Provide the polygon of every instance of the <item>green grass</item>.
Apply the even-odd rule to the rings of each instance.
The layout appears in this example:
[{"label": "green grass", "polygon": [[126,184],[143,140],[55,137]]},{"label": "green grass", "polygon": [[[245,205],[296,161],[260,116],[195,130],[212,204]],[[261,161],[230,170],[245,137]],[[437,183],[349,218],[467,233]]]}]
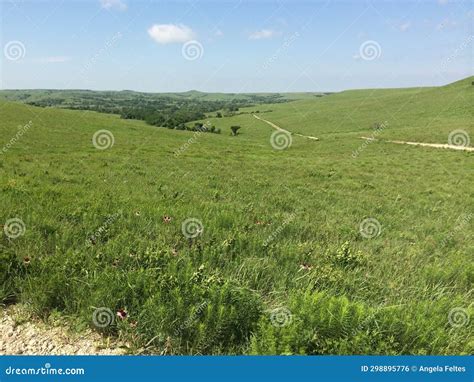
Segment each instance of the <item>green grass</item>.
[{"label": "green grass", "polygon": [[[15,136],[19,125],[33,124],[0,158],[1,219],[20,218],[26,225],[25,234],[13,240],[3,234],[0,240],[2,288],[0,297],[7,303],[22,302],[41,318],[58,312],[79,326],[87,325],[130,342],[132,351],[174,354],[466,354],[474,352],[472,329],[473,241],[474,178],[473,153],[373,142],[363,147],[355,158],[351,154],[365,142],[358,137],[371,134],[373,122],[389,122],[378,138],[445,143],[451,130],[464,129],[474,140],[472,100],[474,88],[471,78],[445,87],[435,88],[348,91],[319,98],[297,100],[283,104],[260,105],[242,111],[273,110],[261,116],[292,132],[318,136],[318,143],[295,135],[290,148],[278,152],[269,144],[273,128],[247,114],[210,120],[223,134],[198,134],[152,127],[140,121],[122,120],[114,115],[45,108],[0,101],[0,129],[3,145]],[[98,307],[127,311],[128,317],[101,329],[93,324],[92,315]],[[92,135],[99,129],[111,130],[116,141],[112,148],[98,151],[92,144]],[[180,225],[188,218],[200,219],[205,231],[195,239],[186,239]],[[375,238],[364,238],[359,232],[359,224],[366,218],[376,218],[383,230]],[[456,307],[472,319],[460,326],[451,325],[448,318]],[[243,126],[238,137],[230,137],[231,125]],[[191,139],[186,149],[177,156],[173,154]],[[172,217],[166,224],[162,216]]]}]

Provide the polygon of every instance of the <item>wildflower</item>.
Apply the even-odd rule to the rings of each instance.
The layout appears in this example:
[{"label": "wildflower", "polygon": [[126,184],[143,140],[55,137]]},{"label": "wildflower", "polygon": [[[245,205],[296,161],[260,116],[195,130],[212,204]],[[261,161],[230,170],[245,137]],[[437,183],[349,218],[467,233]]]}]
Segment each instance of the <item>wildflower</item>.
[{"label": "wildflower", "polygon": [[118,310],[117,313],[116,312],[118,318],[122,319],[122,320],[127,318],[127,312],[122,308]]},{"label": "wildflower", "polygon": [[23,258],[23,263],[26,265],[30,264],[31,260],[30,257],[27,256]]},{"label": "wildflower", "polygon": [[313,268],[312,265],[311,265],[307,263],[302,263],[300,266],[301,269],[307,270],[311,270]]},{"label": "wildflower", "polygon": [[135,216],[140,216],[141,214],[141,212],[139,211],[135,211]]},{"label": "wildflower", "polygon": [[172,219],[170,216],[165,215],[164,217],[163,215],[163,222],[166,224],[170,223]]}]

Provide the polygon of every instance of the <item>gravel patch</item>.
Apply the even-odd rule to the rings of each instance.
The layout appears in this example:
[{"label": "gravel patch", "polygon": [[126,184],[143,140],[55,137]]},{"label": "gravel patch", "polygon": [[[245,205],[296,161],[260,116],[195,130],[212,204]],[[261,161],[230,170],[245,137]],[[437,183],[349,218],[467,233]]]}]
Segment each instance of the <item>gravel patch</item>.
[{"label": "gravel patch", "polygon": [[80,334],[73,333],[64,326],[52,326],[40,321],[25,319],[25,315],[20,307],[1,308],[0,323],[0,355],[118,355],[127,353],[125,348],[116,343],[105,342],[108,340],[88,329]]}]

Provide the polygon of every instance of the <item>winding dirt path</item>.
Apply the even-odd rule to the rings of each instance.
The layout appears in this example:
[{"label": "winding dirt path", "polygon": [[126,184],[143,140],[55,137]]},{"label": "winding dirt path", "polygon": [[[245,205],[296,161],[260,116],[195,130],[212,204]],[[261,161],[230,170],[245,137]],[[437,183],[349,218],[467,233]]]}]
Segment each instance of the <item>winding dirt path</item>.
[{"label": "winding dirt path", "polygon": [[462,151],[474,151],[474,147],[459,146],[447,144],[430,143],[414,142],[407,141],[391,140],[380,140],[375,138],[367,137],[361,137],[359,138],[371,141],[379,141],[392,143],[399,144],[404,144],[409,145],[429,147],[438,148],[450,149]]},{"label": "winding dirt path", "polygon": [[286,130],[275,124],[258,116],[255,114],[252,115],[257,119],[262,121],[266,123],[277,130],[284,132],[290,135],[300,136],[305,138],[317,141],[319,141],[319,138],[312,136],[308,136],[297,133],[291,133],[290,131]]}]

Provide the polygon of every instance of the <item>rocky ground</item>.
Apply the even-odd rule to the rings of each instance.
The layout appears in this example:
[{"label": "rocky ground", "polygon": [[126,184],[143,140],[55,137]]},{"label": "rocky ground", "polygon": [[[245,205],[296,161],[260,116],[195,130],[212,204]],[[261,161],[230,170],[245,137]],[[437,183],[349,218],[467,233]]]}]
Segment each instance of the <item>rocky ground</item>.
[{"label": "rocky ground", "polygon": [[0,355],[114,355],[125,354],[125,348],[115,343],[109,343],[97,333],[90,331],[81,332],[81,334],[75,334],[62,325],[48,325],[42,322],[29,318],[20,307],[1,308],[0,315]]}]

